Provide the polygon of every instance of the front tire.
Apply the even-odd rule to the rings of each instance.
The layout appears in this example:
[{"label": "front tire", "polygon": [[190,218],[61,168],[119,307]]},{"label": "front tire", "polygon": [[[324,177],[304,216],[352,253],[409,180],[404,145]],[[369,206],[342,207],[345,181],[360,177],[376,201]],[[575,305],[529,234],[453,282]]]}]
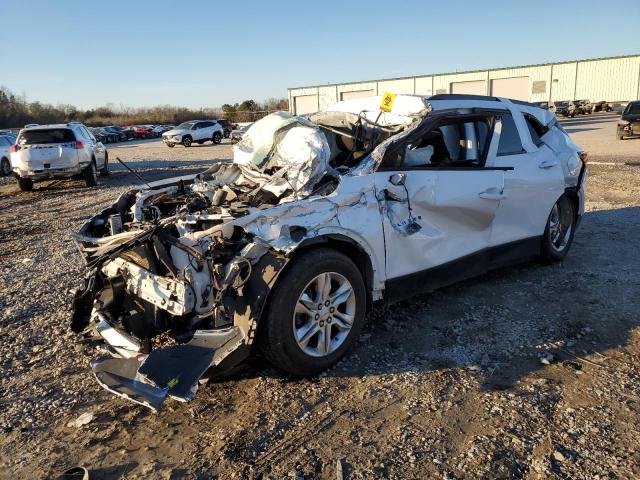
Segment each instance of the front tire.
[{"label": "front tire", "polygon": [[0,161],[0,172],[3,176],[7,176],[11,174],[11,165],[8,159],[3,157]]},{"label": "front tire", "polygon": [[261,326],[259,342],[261,350],[269,361],[279,368],[294,375],[305,376],[315,375],[336,363],[355,341],[364,323],[366,304],[365,284],[358,267],[346,256],[332,249],[316,249],[298,257],[282,275],[273,290],[268,310]]},{"label": "front tire", "polygon": [[551,210],[542,240],[541,253],[542,260],[548,262],[557,262],[563,260],[566,256],[571,246],[575,231],[576,223],[576,213],[574,203],[567,195],[563,195],[558,200]]},{"label": "front tire", "polygon": [[93,160],[85,169],[83,173],[84,180],[87,187],[95,187],[97,184],[97,172],[96,165]]},{"label": "front tire", "polygon": [[212,137],[212,143],[215,144],[220,144],[222,140],[222,136],[220,132],[214,132],[213,136]]},{"label": "front tire", "polygon": [[189,136],[187,136],[182,139],[182,144],[183,146],[188,148],[189,147],[192,145],[192,138]]},{"label": "front tire", "polygon": [[32,191],[33,189],[33,182],[31,179],[18,177],[18,181],[19,187],[21,191]]}]

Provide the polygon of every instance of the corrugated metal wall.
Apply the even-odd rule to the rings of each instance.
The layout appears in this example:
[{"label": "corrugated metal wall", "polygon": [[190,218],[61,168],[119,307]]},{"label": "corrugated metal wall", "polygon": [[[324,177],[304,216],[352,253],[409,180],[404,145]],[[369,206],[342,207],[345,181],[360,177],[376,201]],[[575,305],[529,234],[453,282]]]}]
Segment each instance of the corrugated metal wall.
[{"label": "corrugated metal wall", "polygon": [[[594,101],[604,100],[612,102],[624,102],[640,98],[640,55],[567,62],[467,72],[440,74],[425,76],[377,80],[347,84],[333,84],[322,86],[289,88],[289,104],[295,114],[296,96],[317,95],[319,109],[326,109],[341,99],[357,95],[349,92],[365,92],[379,95],[388,91],[399,94],[417,94],[429,96],[440,93],[451,93],[452,85],[464,82],[484,82],[485,94],[490,95],[492,80],[528,77],[528,101],[549,101],[583,99]],[[308,96],[305,103],[307,108],[310,102]],[[521,80],[521,88],[525,81]]]}]

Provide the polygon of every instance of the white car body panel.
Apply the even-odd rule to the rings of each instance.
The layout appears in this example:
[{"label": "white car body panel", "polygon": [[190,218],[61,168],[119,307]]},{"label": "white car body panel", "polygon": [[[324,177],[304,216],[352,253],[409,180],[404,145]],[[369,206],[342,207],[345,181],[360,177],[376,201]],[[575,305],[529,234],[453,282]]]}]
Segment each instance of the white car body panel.
[{"label": "white car body panel", "polygon": [[[404,186],[395,186],[389,182],[389,177],[398,172],[387,171],[374,173],[377,194],[382,204],[381,210],[386,246],[386,279],[401,277],[432,268],[488,247],[490,243],[492,226],[500,200],[480,198],[482,192],[497,193],[502,191],[504,171],[499,170],[476,171],[405,171],[406,179]],[[413,216],[420,229],[414,233],[407,233],[408,208],[407,191]],[[403,201],[384,200],[386,190]]]},{"label": "white car body panel", "polygon": [[[157,410],[168,395],[187,401],[193,397],[201,374],[238,349],[248,356],[273,288],[287,265],[317,246],[332,248],[352,259],[360,272],[370,300],[408,296],[539,255],[551,209],[565,193],[583,214],[586,169],[577,147],[560,128],[552,114],[526,104],[488,97],[446,95],[429,98],[399,95],[390,113],[379,113],[380,97],[348,100],[331,108],[340,114],[303,118],[280,112],[257,122],[236,148],[233,162],[221,161],[192,180],[171,179],[127,192],[113,206],[85,223],[75,237],[91,268],[102,268],[109,282],[86,280],[85,289],[74,297],[74,331],[86,331],[90,321],[96,319],[114,351],[125,348],[123,359],[98,360],[91,366],[102,387]],[[189,358],[190,347],[181,344],[170,347],[177,357],[152,352],[142,360],[126,357],[137,348],[128,331],[114,332],[109,329],[112,312],[156,333],[156,316],[136,308],[126,312],[111,309],[123,304],[123,291],[112,288],[124,279],[129,293],[163,310],[163,328],[191,326],[193,338],[187,345],[204,346],[211,363],[178,372],[184,383],[162,383],[164,370],[175,367],[175,357]],[[113,259],[135,248],[149,261],[132,267]],[[106,291],[113,304],[92,301]],[[184,133],[176,130],[163,134],[166,141]],[[284,140],[298,129],[295,143]],[[141,372],[146,372],[144,389],[139,382]],[[578,219],[570,218],[570,234]]]}]

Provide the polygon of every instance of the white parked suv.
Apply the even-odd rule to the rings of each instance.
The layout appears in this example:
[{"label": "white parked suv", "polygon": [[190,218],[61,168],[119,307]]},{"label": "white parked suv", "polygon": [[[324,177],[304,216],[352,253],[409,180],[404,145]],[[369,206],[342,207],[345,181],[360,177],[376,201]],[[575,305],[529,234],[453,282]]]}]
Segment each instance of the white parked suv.
[{"label": "white parked suv", "polygon": [[20,131],[16,143],[10,147],[11,156],[10,160],[11,168],[19,182],[20,190],[29,191],[33,189],[33,183],[42,180],[68,178],[84,178],[87,186],[91,187],[97,185],[97,173],[103,176],[109,175],[108,164],[108,152],[102,143],[98,142],[85,126],[79,123],[74,122],[66,124],[41,125],[25,128]]},{"label": "white parked suv", "polygon": [[[72,329],[90,339],[100,338],[111,355],[92,362],[95,377],[105,389],[158,410],[167,396],[186,401],[193,398],[202,374],[220,375],[259,348],[269,362],[294,375],[313,375],[336,363],[354,342],[374,301],[402,299],[495,269],[535,258],[548,262],[559,262],[567,255],[584,209],[587,155],[569,137],[552,113],[522,101],[471,95],[397,96],[390,112],[381,111],[381,96],[348,100],[305,118],[278,111],[254,123],[235,147],[233,161],[220,161],[198,176],[162,180],[123,194],[112,206],[86,222],[75,235],[90,271],[73,301]],[[168,333],[175,343],[157,349],[152,339]]]},{"label": "white parked suv", "polygon": [[195,120],[185,122],[179,125],[174,129],[168,131],[162,134],[163,142],[169,147],[173,147],[179,143],[186,147],[190,147],[194,143],[202,144],[206,141],[211,141],[215,144],[219,144],[223,138],[224,132],[222,127],[216,120]]}]

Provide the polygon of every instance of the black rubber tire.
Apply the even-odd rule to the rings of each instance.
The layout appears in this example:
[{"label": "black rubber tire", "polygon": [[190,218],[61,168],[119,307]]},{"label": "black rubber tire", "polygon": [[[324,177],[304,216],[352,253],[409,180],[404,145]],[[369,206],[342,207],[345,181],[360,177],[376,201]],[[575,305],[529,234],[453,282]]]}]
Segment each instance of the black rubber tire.
[{"label": "black rubber tire", "polygon": [[87,187],[95,187],[97,184],[97,170],[95,162],[92,161],[85,169],[83,172],[83,176],[85,183]]},{"label": "black rubber tire", "polygon": [[562,261],[568,253],[572,244],[576,228],[577,214],[573,200],[566,195],[562,195],[556,203],[557,203],[560,209],[560,215],[564,216],[565,215],[570,216],[572,220],[570,236],[563,250],[559,252],[552,245],[550,229],[551,212],[550,212],[541,243],[541,260],[545,263],[552,263]]},{"label": "black rubber tire", "polygon": [[184,138],[183,136],[182,142],[181,142],[183,146],[187,148],[191,146],[192,144],[192,140],[191,136],[185,136]]},{"label": "black rubber tire", "polygon": [[[364,323],[366,306],[366,295],[365,284],[358,268],[347,256],[334,250],[322,248],[310,251],[294,260],[278,280],[271,294],[269,304],[261,321],[258,343],[265,357],[275,366],[291,374],[299,376],[312,376],[332,366],[346,353],[357,337]],[[352,328],[341,346],[332,353],[324,357],[312,357],[302,351],[294,338],[292,323],[295,306],[302,289],[314,278],[322,272],[337,272],[347,278],[353,287],[356,298],[356,312]]]},{"label": "black rubber tire", "polygon": [[11,174],[11,165],[9,159],[2,157],[0,160],[0,174],[3,176],[7,176]]},{"label": "black rubber tire", "polygon": [[224,138],[229,138],[231,134],[232,133],[228,130],[224,130]]},{"label": "black rubber tire", "polygon": [[104,165],[100,170],[100,176],[109,176],[110,172],[109,173],[108,155],[105,151],[105,160]]},{"label": "black rubber tire", "polygon": [[212,143],[215,144],[220,144],[222,140],[222,134],[219,132],[214,132],[212,138]]},{"label": "black rubber tire", "polygon": [[19,187],[21,191],[32,191],[33,189],[33,182],[31,179],[23,178],[18,177],[18,181]]}]

